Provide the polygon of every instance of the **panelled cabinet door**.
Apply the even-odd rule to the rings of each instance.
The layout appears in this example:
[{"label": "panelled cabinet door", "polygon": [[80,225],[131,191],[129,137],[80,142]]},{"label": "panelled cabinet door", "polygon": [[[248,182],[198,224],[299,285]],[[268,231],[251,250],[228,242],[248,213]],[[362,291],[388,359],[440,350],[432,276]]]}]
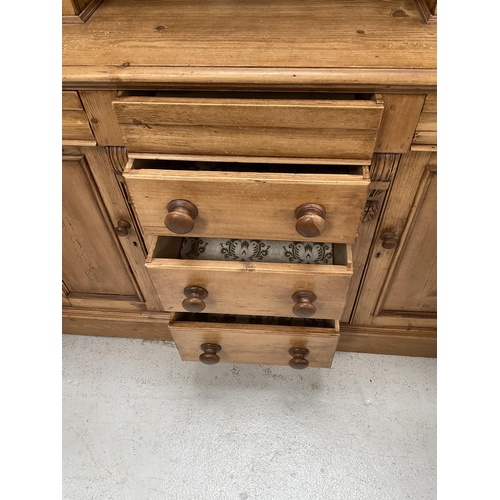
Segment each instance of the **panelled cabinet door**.
[{"label": "panelled cabinet door", "polygon": [[[89,154],[75,154],[63,156],[62,169],[62,250],[63,306],[83,307],[128,310],[139,310],[154,309],[161,310],[161,306],[155,307],[155,296],[151,304],[147,303],[148,287],[152,287],[146,272],[140,273],[144,265],[144,254],[132,218],[113,173],[105,148],[90,148]],[[146,278],[146,294],[142,291],[139,281]],[[82,148],[75,152],[86,150]],[[108,198],[108,204],[103,200]]]},{"label": "panelled cabinet door", "polygon": [[352,323],[360,325],[429,328],[436,328],[437,300],[437,176],[436,153],[420,152],[411,152],[402,156],[384,212],[375,235],[371,254],[356,305]]}]

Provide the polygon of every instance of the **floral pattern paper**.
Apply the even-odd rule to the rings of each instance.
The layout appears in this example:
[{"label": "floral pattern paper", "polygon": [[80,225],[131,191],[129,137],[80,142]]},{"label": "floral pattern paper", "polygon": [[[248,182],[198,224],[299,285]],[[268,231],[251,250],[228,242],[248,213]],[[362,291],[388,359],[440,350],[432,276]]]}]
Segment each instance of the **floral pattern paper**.
[{"label": "floral pattern paper", "polygon": [[237,239],[186,238],[185,238],[184,238],[180,252],[180,259],[219,260],[290,263],[313,264],[333,264],[333,245],[329,243],[307,242],[291,242]]}]

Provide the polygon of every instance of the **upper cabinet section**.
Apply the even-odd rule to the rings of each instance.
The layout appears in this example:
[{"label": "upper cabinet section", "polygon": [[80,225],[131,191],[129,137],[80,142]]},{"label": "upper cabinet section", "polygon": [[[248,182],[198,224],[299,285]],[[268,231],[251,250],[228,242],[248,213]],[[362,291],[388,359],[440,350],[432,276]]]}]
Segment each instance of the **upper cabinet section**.
[{"label": "upper cabinet section", "polygon": [[321,0],[256,1],[230,0],[105,0],[85,25],[63,25],[63,83],[69,87],[132,88],[193,88],[209,82],[214,89],[268,88],[278,85],[282,88],[319,90],[346,87],[359,90],[377,86],[395,89],[418,88],[425,90],[436,86],[436,25],[423,23],[421,12],[414,0],[383,1]]}]

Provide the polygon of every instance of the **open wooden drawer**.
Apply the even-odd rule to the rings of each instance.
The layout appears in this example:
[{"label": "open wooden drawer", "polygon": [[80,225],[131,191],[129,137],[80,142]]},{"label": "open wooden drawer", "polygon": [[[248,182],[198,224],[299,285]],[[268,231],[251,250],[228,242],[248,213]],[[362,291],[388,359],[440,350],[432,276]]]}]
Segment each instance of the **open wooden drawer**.
[{"label": "open wooden drawer", "polygon": [[205,364],[229,363],[279,365],[300,369],[311,367],[330,368],[339,338],[339,320],[303,320],[291,318],[273,318],[258,316],[246,316],[181,313],[172,314],[169,327],[183,361],[200,361]]},{"label": "open wooden drawer", "polygon": [[269,239],[291,241],[304,238],[314,241],[325,241],[354,244],[363,214],[370,182],[369,171],[367,166],[274,164],[219,162],[205,162],[131,159],[127,165],[124,174],[129,193],[145,235],[170,235],[187,234],[200,237]]},{"label": "open wooden drawer", "polygon": [[[155,236],[146,261],[146,266],[166,311],[177,311],[242,314],[287,317],[340,318],[344,307],[348,288],[353,273],[351,245],[341,244],[325,244],[306,242],[272,242],[260,240],[203,240]],[[204,243],[220,247],[221,252],[219,258],[204,247]],[[249,249],[245,256],[236,255],[238,246]]]},{"label": "open wooden drawer", "polygon": [[159,92],[152,95],[127,94],[113,100],[113,106],[122,132],[125,145],[128,151],[172,154],[230,156],[325,159],[332,160],[371,160],[384,108],[381,95],[318,93],[229,93]]}]

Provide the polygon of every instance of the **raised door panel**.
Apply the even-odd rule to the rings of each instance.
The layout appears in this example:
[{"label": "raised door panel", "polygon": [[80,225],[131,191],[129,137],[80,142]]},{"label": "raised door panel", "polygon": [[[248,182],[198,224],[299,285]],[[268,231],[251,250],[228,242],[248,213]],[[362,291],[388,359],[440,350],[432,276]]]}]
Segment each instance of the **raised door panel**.
[{"label": "raised door panel", "polygon": [[144,309],[143,299],[113,229],[113,225],[108,215],[85,157],[63,157],[62,178],[63,195],[62,200],[62,264],[64,304],[74,306],[107,307],[122,309]]},{"label": "raised door panel", "polygon": [[391,284],[387,289],[382,309],[402,313],[437,313],[437,237],[436,233],[437,203],[437,182],[436,175],[431,175],[427,187],[422,194],[421,207],[406,238],[404,250],[400,253],[397,265],[392,275]]},{"label": "raised door panel", "polygon": [[[435,153],[411,152],[402,157],[385,209],[375,234],[370,257],[356,304],[352,324],[362,325],[397,327],[436,328],[437,311],[437,173]],[[396,237],[391,240],[384,239],[385,233],[393,233]]]}]

